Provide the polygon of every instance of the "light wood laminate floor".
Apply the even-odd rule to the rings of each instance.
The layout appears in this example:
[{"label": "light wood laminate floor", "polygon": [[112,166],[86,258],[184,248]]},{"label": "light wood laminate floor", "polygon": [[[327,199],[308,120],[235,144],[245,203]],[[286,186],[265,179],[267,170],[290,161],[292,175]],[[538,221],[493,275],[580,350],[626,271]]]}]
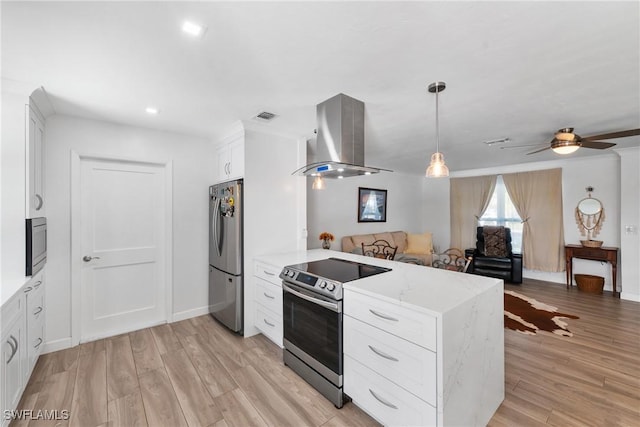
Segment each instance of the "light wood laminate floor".
[{"label": "light wood laminate floor", "polygon": [[[159,326],[81,345],[77,347],[41,356],[22,398],[20,410],[68,410],[72,416],[66,421],[13,421],[12,426],[68,425],[75,426],[320,426],[372,426],[378,424],[351,403],[338,410],[283,364],[281,350],[261,335],[244,339],[232,334],[207,315],[171,324]],[[511,289],[557,307],[559,311],[578,315],[581,319],[569,320],[569,328],[574,334],[572,339],[544,332],[533,337],[505,329],[506,398],[490,422],[490,426],[636,426],[640,425],[640,304],[620,300],[609,295],[591,295],[556,284],[525,279],[523,286],[506,285]]]}]

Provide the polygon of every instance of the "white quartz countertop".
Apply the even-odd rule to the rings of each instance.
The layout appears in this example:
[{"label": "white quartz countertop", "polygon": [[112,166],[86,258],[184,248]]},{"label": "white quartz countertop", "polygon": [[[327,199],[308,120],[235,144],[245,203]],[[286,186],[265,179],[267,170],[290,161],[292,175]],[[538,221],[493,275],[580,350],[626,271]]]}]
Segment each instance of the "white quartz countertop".
[{"label": "white quartz countertop", "polygon": [[330,250],[318,249],[258,256],[255,260],[279,267],[324,259],[332,257],[390,268],[392,271],[345,283],[344,289],[375,297],[432,315],[441,315],[479,294],[497,286],[503,289],[503,280],[496,279],[394,261],[390,261],[348,253]]}]

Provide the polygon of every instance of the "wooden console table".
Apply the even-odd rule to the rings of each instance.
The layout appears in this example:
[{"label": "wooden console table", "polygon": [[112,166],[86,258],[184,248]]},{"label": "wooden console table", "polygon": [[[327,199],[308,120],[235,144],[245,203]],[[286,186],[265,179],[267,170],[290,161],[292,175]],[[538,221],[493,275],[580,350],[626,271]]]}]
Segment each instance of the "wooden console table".
[{"label": "wooden console table", "polygon": [[616,288],[617,272],[618,248],[614,247],[607,247],[593,248],[570,244],[565,246],[566,270],[566,283],[569,288],[572,284],[572,262],[573,258],[585,259],[590,260],[605,261],[611,263],[612,267],[612,280],[613,296],[620,296]]}]

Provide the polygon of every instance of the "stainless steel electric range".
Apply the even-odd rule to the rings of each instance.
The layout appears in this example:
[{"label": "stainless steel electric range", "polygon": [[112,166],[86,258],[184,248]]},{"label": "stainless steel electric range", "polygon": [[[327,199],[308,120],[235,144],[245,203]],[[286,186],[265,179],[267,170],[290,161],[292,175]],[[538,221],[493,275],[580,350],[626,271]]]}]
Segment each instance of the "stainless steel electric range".
[{"label": "stainless steel electric range", "polygon": [[342,289],[343,283],[390,271],[391,269],[335,258],[293,265],[284,267],[279,277],[283,280],[284,363],[314,387],[337,407],[342,408],[344,401],[343,386],[343,330]]}]

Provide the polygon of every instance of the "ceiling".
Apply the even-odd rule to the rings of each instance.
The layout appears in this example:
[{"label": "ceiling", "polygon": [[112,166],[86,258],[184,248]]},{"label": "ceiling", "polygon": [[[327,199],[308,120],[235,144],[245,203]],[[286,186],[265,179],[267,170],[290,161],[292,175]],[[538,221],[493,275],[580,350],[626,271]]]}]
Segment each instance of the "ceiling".
[{"label": "ceiling", "polygon": [[[218,139],[238,119],[249,120],[264,110],[279,115],[267,125],[300,136],[311,136],[315,125],[315,105],[341,92],[361,100],[366,104],[366,164],[422,175],[435,148],[435,95],[427,91],[428,84],[440,79],[448,84],[439,102],[440,148],[452,171],[559,158],[549,150],[535,155],[525,155],[537,147],[500,149],[499,145],[548,144],[557,128],[572,126],[582,136],[640,127],[640,5],[637,1],[617,2],[83,2],[2,2],[2,77],[44,86],[59,113]],[[185,18],[208,27],[203,39],[194,39],[179,31]],[[614,140],[619,147],[640,146],[640,136]],[[570,156],[598,155],[603,151],[583,148]],[[151,117],[143,111],[149,104],[159,107],[160,114]],[[482,142],[507,137],[511,142],[489,146]]]}]

